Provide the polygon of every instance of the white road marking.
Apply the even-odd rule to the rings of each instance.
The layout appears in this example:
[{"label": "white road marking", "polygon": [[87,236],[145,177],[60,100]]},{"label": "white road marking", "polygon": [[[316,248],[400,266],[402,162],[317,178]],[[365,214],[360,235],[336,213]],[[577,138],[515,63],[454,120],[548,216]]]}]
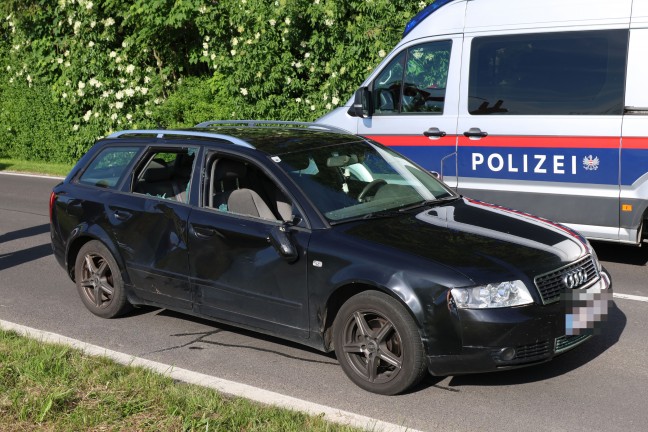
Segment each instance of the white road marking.
[{"label": "white road marking", "polygon": [[631,300],[644,302],[648,302],[648,297],[642,296],[633,295],[617,293],[614,293],[613,296],[615,298],[626,299]]},{"label": "white road marking", "polygon": [[0,174],[5,175],[17,176],[28,177],[38,178],[45,179],[53,179],[64,180],[65,178],[66,177],[56,176],[44,175],[29,173],[10,172],[4,171],[0,171]]},{"label": "white road marking", "polygon": [[321,416],[328,421],[336,423],[345,424],[375,432],[420,432],[413,429],[330,407],[314,403],[244,384],[231,381],[153,361],[100,347],[61,335],[2,320],[0,320],[0,328],[9,331],[14,331],[22,335],[47,342],[66,345],[80,350],[89,355],[107,357],[123,365],[144,367],[177,380],[214,389],[224,394],[245,398],[267,405],[271,405],[303,412],[315,416]]}]

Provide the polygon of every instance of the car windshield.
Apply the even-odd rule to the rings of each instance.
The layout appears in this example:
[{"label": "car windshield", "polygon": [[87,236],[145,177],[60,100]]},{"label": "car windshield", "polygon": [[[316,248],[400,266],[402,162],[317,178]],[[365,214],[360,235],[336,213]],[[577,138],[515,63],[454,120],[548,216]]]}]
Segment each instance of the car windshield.
[{"label": "car windshield", "polygon": [[402,156],[386,148],[365,141],[342,144],[316,146],[272,157],[280,167],[287,172],[326,218],[332,223],[336,223],[363,218],[383,216],[397,210],[402,210],[456,197],[454,193],[430,174]]}]

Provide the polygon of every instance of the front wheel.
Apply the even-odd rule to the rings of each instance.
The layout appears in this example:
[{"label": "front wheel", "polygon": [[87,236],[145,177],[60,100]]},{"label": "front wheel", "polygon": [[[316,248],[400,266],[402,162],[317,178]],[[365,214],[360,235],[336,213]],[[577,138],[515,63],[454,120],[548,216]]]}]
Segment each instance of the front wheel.
[{"label": "front wheel", "polygon": [[427,370],[422,342],[415,321],[407,311],[399,302],[387,295],[376,291],[366,291],[351,298],[342,306],[334,322],[333,335],[336,355],[346,375],[360,387],[371,392],[386,395],[393,395],[403,392],[421,380]]},{"label": "front wheel", "polygon": [[131,308],[127,300],[123,281],[120,270],[114,258],[105,245],[98,241],[93,240],[82,246],[77,256],[75,264],[75,280],[80,297],[84,304],[93,314],[105,318],[112,318],[125,313]]}]

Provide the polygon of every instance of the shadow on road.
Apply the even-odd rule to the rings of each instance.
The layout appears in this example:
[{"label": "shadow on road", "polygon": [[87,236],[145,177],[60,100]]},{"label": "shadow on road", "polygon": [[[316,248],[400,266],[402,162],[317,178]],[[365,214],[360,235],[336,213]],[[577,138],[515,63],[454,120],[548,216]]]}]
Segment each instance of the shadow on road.
[{"label": "shadow on road", "polygon": [[591,242],[600,260],[603,261],[640,266],[646,266],[648,263],[648,244],[645,244],[641,247],[611,243],[601,242]]},{"label": "shadow on road", "polygon": [[535,366],[507,371],[482,374],[455,376],[449,382],[450,389],[457,389],[463,386],[505,386],[523,384],[546,380],[562,375],[583,366],[596,358],[617,343],[627,323],[626,315],[614,303],[609,310],[608,320],[601,334],[595,336],[588,341],[570,351],[555,358],[552,361]]},{"label": "shadow on road", "polygon": [[[264,334],[193,316],[165,309],[161,309],[156,312],[157,315],[171,317],[195,322],[213,329],[193,334],[174,334],[170,337],[178,337],[195,336],[192,340],[164,350],[183,348],[194,349],[204,349],[208,346],[218,346],[233,347],[275,354],[280,357],[312,363],[325,364],[337,366],[338,364],[333,353],[325,353],[307,346]],[[221,332],[232,333],[259,340],[259,345],[249,344],[240,345],[219,341],[216,335]],[[285,350],[286,346],[304,352],[304,356],[289,354]],[[145,307],[137,309],[128,315],[151,312],[154,308]],[[270,348],[266,345],[261,346],[264,341],[276,345],[276,349]],[[316,356],[307,356],[307,354],[316,354]]]},{"label": "shadow on road", "polygon": [[2,234],[0,234],[0,243],[2,243],[18,239],[30,237],[46,233],[50,231],[50,224],[43,224],[41,225],[35,226],[22,229]]},{"label": "shadow on road", "polygon": [[0,271],[32,261],[39,259],[52,254],[52,246],[48,243],[17,251],[1,254],[0,255]]}]

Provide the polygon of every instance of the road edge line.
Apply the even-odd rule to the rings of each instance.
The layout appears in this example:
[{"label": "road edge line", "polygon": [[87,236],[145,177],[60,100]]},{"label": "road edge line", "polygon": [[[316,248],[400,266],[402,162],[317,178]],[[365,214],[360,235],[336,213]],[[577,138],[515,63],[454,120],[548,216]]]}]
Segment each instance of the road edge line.
[{"label": "road edge line", "polygon": [[59,176],[40,174],[30,173],[26,173],[10,171],[0,171],[0,174],[4,175],[17,176],[37,178],[45,179],[60,180],[64,180],[65,178],[66,177]]},{"label": "road edge line", "polygon": [[144,367],[179,381],[210,388],[227,395],[245,398],[266,405],[276,406],[306,413],[315,416],[322,416],[325,420],[340,424],[344,424],[376,432],[421,432],[416,430],[327,406],[311,402],[252,386],[200,373],[108,349],[54,333],[29,327],[0,319],[0,328],[7,331],[14,331],[24,336],[46,342],[61,344],[80,350],[89,355],[107,357],[122,365]]},{"label": "road edge line", "polygon": [[626,294],[617,293],[613,293],[613,298],[616,298],[625,299],[643,302],[648,302],[648,297]]}]

